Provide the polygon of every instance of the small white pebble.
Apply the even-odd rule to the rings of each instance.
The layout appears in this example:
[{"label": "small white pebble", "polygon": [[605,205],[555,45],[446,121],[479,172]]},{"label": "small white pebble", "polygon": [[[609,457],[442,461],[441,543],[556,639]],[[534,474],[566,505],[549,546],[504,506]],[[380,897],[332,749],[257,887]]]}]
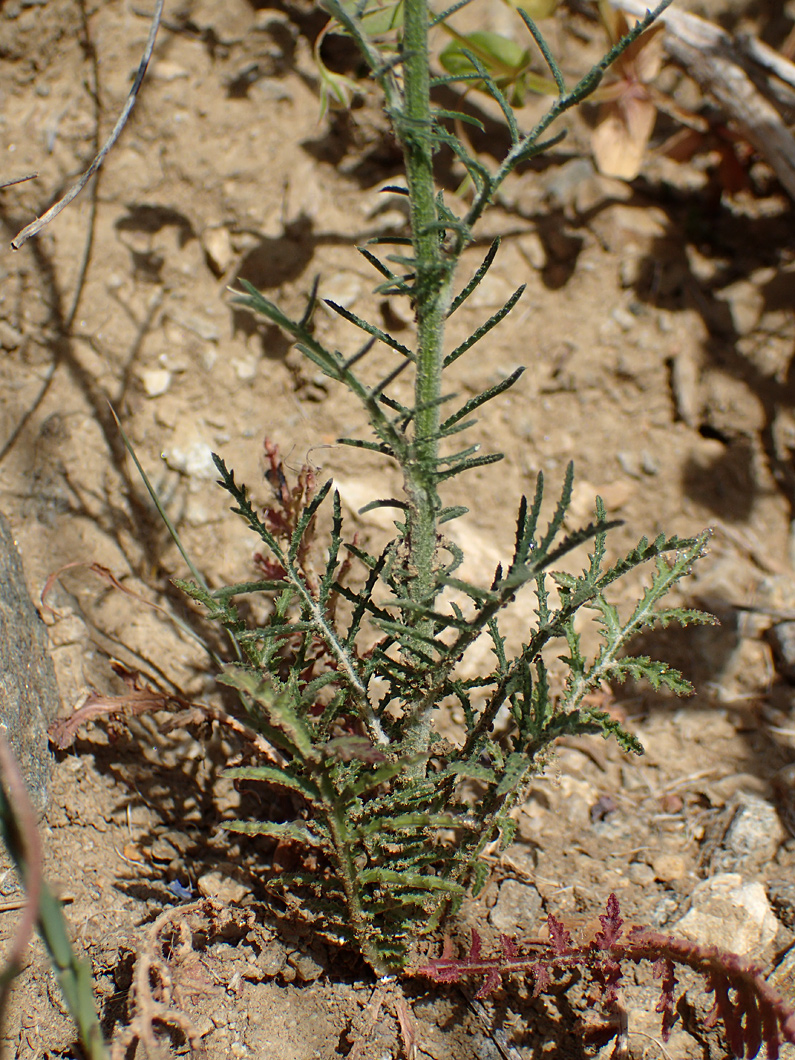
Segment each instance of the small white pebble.
[{"label": "small white pebble", "polygon": [[147,370],[141,373],[141,380],[145,392],[148,397],[153,398],[165,394],[170,386],[172,378],[172,374],[170,370],[165,368]]}]

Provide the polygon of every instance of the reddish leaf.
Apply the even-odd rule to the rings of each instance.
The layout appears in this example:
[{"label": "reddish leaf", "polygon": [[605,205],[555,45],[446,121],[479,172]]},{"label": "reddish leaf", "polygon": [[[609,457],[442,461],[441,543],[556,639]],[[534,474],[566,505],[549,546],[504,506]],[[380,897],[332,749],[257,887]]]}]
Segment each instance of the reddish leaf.
[{"label": "reddish leaf", "polygon": [[594,947],[603,950],[607,950],[617,942],[621,935],[624,922],[620,915],[620,907],[619,902],[615,894],[611,893],[607,902],[606,913],[599,916],[603,931],[598,932],[593,940]]},{"label": "reddish leaf", "polygon": [[479,1000],[486,997],[500,986],[501,982],[501,976],[500,971],[496,968],[491,968],[488,972],[485,980],[475,996]]},{"label": "reddish leaf", "polygon": [[477,931],[473,927],[471,934],[472,937],[470,955],[469,953],[470,960],[476,961],[480,958],[481,952],[481,939]]},{"label": "reddish leaf", "polygon": [[519,956],[517,947],[514,941],[511,937],[500,934],[500,941],[503,954],[505,958],[511,960],[515,959]]},{"label": "reddish leaf", "polygon": [[551,946],[556,955],[562,955],[568,952],[572,947],[572,942],[570,934],[566,929],[562,922],[558,921],[550,912],[547,919]]}]

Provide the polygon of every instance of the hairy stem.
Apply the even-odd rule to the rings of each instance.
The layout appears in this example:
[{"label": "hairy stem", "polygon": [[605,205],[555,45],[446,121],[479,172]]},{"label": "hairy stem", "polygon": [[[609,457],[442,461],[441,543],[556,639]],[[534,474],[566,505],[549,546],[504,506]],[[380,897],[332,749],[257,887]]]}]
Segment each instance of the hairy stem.
[{"label": "hairy stem", "polygon": [[320,776],[319,786],[328,810],[326,817],[334,852],[338,877],[343,888],[351,926],[362,956],[379,977],[391,974],[393,970],[388,966],[373,939],[362,904],[357,869],[352,850],[347,822],[344,812],[340,810],[334,788],[327,776]]},{"label": "hairy stem", "polygon": [[[404,30],[404,104],[395,126],[403,146],[410,203],[415,269],[414,293],[417,328],[414,435],[410,454],[405,466],[405,485],[409,500],[408,521],[408,593],[413,600],[430,606],[438,590],[435,565],[439,503],[435,477],[439,447],[441,378],[443,367],[444,321],[450,304],[454,263],[443,250],[443,233],[438,229],[433,174],[432,125],[428,47],[428,9],[426,0],[406,0]],[[411,752],[427,750],[430,731],[430,713],[426,710],[409,736]],[[432,624],[426,617],[416,619],[417,632],[427,636]]]}]

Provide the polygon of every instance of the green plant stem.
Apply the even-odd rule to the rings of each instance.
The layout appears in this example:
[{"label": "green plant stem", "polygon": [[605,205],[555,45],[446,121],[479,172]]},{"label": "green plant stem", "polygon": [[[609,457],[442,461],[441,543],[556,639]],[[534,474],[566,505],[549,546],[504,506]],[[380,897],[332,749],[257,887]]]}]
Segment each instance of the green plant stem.
[{"label": "green plant stem", "polygon": [[[37,927],[49,955],[53,972],[63,993],[67,1007],[76,1025],[83,1051],[88,1060],[108,1060],[108,1052],[105,1046],[94,1000],[90,963],[77,957],[71,944],[61,906],[41,877],[41,848],[36,826],[36,817],[16,762],[5,740],[0,738],[0,834],[28,891],[29,900],[33,896],[37,909]],[[13,975],[17,969],[4,969],[4,975]]]},{"label": "green plant stem", "polygon": [[345,813],[340,810],[333,786],[327,776],[321,776],[318,781],[321,793],[328,808],[326,819],[332,843],[340,881],[344,889],[349,918],[362,956],[380,978],[390,974],[395,971],[386,964],[368,929],[367,919],[362,904],[357,870],[354,860]]},{"label": "green plant stem", "polygon": [[[415,308],[417,319],[414,439],[405,469],[405,484],[408,497],[409,597],[430,607],[438,590],[435,566],[439,502],[435,478],[439,447],[441,379],[443,367],[444,323],[451,300],[453,262],[445,255],[437,222],[432,156],[432,125],[428,44],[428,9],[426,0],[406,0],[404,19],[404,109],[395,129],[403,144],[410,204],[415,266]],[[426,751],[430,735],[430,712],[411,729],[410,752]],[[420,617],[416,623],[418,632],[427,635],[432,626],[427,618]]]}]

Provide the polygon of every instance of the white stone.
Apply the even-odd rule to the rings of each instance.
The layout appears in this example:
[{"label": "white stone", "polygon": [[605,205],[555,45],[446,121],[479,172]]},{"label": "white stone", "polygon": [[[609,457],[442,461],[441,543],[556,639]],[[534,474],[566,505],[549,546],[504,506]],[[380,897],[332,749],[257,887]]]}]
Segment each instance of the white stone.
[{"label": "white stone", "polygon": [[226,272],[234,257],[230,231],[224,227],[207,228],[202,234],[201,240],[203,248],[214,270],[219,274]]},{"label": "white stone", "polygon": [[172,374],[170,370],[166,368],[154,369],[146,370],[141,373],[141,381],[146,395],[151,398],[163,395],[168,391],[172,380]]},{"label": "white stone", "polygon": [[252,381],[257,376],[257,368],[260,358],[259,353],[253,353],[245,357],[232,358],[231,363],[237,377],[242,382]]},{"label": "white stone", "polygon": [[757,955],[772,943],[780,927],[768,900],[763,886],[759,881],[747,882],[737,873],[726,873],[714,876],[697,886],[693,891],[690,910],[672,928],[672,934],[682,934],[704,945],[711,945],[742,955]]},{"label": "white stone", "polygon": [[218,477],[218,472],[212,457],[212,450],[206,442],[196,440],[183,446],[175,445],[163,452],[163,457],[170,468],[193,478],[212,480]]}]

